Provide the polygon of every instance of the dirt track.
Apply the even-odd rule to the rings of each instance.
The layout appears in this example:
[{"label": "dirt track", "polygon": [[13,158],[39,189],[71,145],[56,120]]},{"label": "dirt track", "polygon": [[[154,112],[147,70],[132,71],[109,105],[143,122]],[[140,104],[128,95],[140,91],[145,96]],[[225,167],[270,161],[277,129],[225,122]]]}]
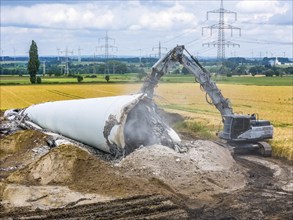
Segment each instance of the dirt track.
[{"label": "dirt track", "polygon": [[117,200],[111,202],[105,203],[98,203],[85,205],[69,208],[55,209],[47,211],[35,211],[31,212],[23,211],[17,211],[10,213],[4,214],[0,214],[0,218],[12,217],[10,218],[29,219],[76,219],[80,218],[87,219],[152,219],[187,219],[188,217],[187,212],[176,205],[167,197],[162,196],[158,195],[151,195],[147,196],[139,196]]},{"label": "dirt track", "polygon": [[[200,219],[278,219],[290,219],[293,215],[293,187],[292,189],[293,172],[292,165],[280,161],[276,159],[258,157],[254,156],[246,156],[244,157],[236,157],[236,161],[247,170],[247,178],[248,182],[247,186],[243,189],[231,194],[222,194],[215,197],[214,204],[207,206],[203,206],[201,211],[194,210],[189,217]],[[269,162],[280,170],[276,171],[267,166],[260,164],[259,161]],[[291,186],[290,190],[285,191],[281,188],[287,185]]]},{"label": "dirt track", "polygon": [[[144,195],[121,199],[103,203],[97,203],[44,211],[39,210],[31,212],[19,209],[8,213],[1,213],[0,216],[3,220],[9,217],[16,219],[73,219],[81,218],[96,219],[290,219],[293,215],[293,199],[292,182],[293,176],[292,169],[292,165],[276,159],[266,159],[255,156],[235,156],[237,163],[247,171],[247,179],[248,183],[246,187],[233,193],[226,193],[214,196],[213,200],[203,201],[188,198],[172,192],[173,196],[169,197],[160,195]],[[286,191],[281,188],[285,187]],[[265,166],[260,163],[265,163]]]}]

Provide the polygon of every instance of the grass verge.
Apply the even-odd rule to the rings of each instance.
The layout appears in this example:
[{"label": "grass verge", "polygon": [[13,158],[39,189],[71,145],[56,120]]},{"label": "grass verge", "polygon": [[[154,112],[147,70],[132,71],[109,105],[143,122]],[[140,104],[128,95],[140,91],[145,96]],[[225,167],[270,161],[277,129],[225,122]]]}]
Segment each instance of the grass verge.
[{"label": "grass verge", "polygon": [[174,125],[174,129],[178,132],[181,133],[179,132],[189,133],[201,139],[207,140],[211,140],[216,139],[215,135],[214,135],[210,132],[209,128],[201,123],[193,121],[187,120],[185,121],[178,122]]}]

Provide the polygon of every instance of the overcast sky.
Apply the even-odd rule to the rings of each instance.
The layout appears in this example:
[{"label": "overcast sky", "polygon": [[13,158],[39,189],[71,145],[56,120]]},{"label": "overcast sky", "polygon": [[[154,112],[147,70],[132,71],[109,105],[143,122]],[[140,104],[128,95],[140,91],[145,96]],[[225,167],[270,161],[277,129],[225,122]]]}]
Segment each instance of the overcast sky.
[{"label": "overcast sky", "polygon": [[[159,42],[169,50],[178,44],[184,44],[191,53],[200,56],[216,56],[218,48],[202,46],[203,43],[211,42],[217,40],[217,33],[216,29],[211,35],[207,28],[202,35],[202,28],[218,23],[219,14],[210,14],[207,21],[205,12],[220,9],[220,0],[200,1],[191,0],[187,1],[180,0],[176,1],[157,0],[149,1],[145,0],[119,1],[73,1],[65,0],[61,1],[27,0],[1,0],[1,49],[3,55],[13,55],[14,47],[16,56],[26,55],[32,40],[35,40],[38,46],[40,56],[49,55],[57,55],[57,48],[64,51],[66,47],[76,55],[80,46],[82,55],[104,54],[99,46],[103,46],[105,42],[104,38],[107,31],[109,36],[116,41],[110,40],[109,44],[118,47],[108,51],[115,56],[126,55],[138,55],[147,56],[156,54]],[[287,0],[225,0],[223,8],[239,13],[235,22],[233,14],[225,14],[225,22],[241,29],[241,36],[234,30],[232,38],[230,30],[225,31],[226,40],[240,44],[240,48],[236,47],[226,47],[226,57],[237,56],[255,57],[266,56],[284,56],[292,58],[292,45],[293,31],[292,16],[293,0]],[[163,47],[162,54],[167,51]]]}]

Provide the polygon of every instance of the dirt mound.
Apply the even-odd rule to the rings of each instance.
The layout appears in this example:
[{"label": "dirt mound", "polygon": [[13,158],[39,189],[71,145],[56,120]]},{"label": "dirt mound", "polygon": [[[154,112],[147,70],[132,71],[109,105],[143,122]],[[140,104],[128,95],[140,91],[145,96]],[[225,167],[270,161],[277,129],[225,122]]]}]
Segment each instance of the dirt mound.
[{"label": "dirt mound", "polygon": [[0,180],[8,176],[10,173],[27,165],[37,158],[41,155],[33,151],[41,147],[47,146],[46,140],[48,136],[38,131],[30,130],[25,130],[23,131],[18,131],[15,133],[1,138],[0,141]]},{"label": "dirt mound", "polygon": [[[75,145],[62,145],[52,149],[46,154],[33,160],[30,164],[14,172],[7,178],[0,180],[0,218],[25,216],[29,219],[37,217],[41,219],[69,217],[98,217],[102,218],[109,216],[114,218],[135,219],[161,219],[182,219],[188,213],[190,219],[250,219],[256,216],[260,219],[265,218],[276,218],[287,219],[291,215],[292,199],[292,166],[285,165],[278,160],[248,156],[241,158],[235,155],[236,163],[228,150],[210,141],[195,141],[193,142],[185,142],[188,150],[184,153],[178,153],[167,147],[159,145],[155,145],[138,149],[119,162],[110,162],[93,155]],[[60,207],[56,210],[39,211],[39,209],[47,209],[55,207]],[[26,215],[29,210],[40,208]],[[98,202],[109,200],[110,202],[102,203]],[[125,198],[119,202],[117,198]]]},{"label": "dirt mound", "polygon": [[232,191],[244,187],[246,183],[244,175],[239,171],[235,161],[228,150],[210,141],[195,141],[186,153],[178,153],[167,147],[159,145],[155,145],[139,149],[134,152],[120,162],[118,166],[128,170],[128,175],[138,175],[150,178],[155,178],[161,181],[177,193],[188,196],[190,198],[205,197],[210,194],[214,194]]},{"label": "dirt mound", "polygon": [[117,197],[141,194],[161,193],[163,191],[156,187],[149,181],[147,179],[127,176],[124,171],[114,166],[112,163],[104,161],[95,157],[87,152],[73,145],[62,145],[55,148],[36,162],[21,170],[15,172],[8,177],[8,181],[14,183],[30,185],[66,185],[70,188],[77,191],[87,193],[96,193],[101,195]]},{"label": "dirt mound", "polygon": [[[28,171],[28,175],[25,177],[29,182],[33,182],[38,183],[42,185],[53,184],[64,184],[73,181],[74,167],[78,160],[87,160],[88,153],[76,147],[69,145],[64,145],[54,149],[48,154],[43,157],[39,160],[28,167],[28,168],[23,169]],[[17,172],[11,176],[7,179],[11,180],[18,177]],[[23,170],[19,172],[20,174]]]},{"label": "dirt mound", "polygon": [[115,164],[112,162],[102,160],[90,154],[86,151],[76,146],[70,145],[61,145],[53,149],[48,153],[26,167],[11,174],[7,179],[10,183],[17,184],[41,186],[51,185],[56,186],[67,186],[72,190],[84,193],[93,193],[103,196],[115,198],[145,194],[153,194],[155,193],[183,198],[187,197],[194,198],[209,199],[209,195],[225,192],[229,192],[243,187],[246,183],[245,178],[240,171],[238,171],[236,163],[228,150],[209,141],[195,141],[191,146],[186,153],[179,153],[167,147],[160,145],[155,145],[139,149],[129,155],[120,162]]},{"label": "dirt mound", "polygon": [[99,159],[90,154],[84,150],[72,145],[62,145],[52,150],[47,154],[25,168],[15,172],[7,178],[12,183],[31,185],[65,185],[74,190],[86,193],[97,193],[101,195],[117,197],[141,194],[161,193],[166,194],[178,194],[196,198],[202,195],[204,197],[210,194],[233,191],[244,186],[246,182],[243,174],[239,171],[235,162],[228,150],[218,145],[208,141],[195,141],[186,153],[178,153],[167,147],[160,145],[155,145],[139,149],[126,157],[120,163],[116,164]]},{"label": "dirt mound", "polygon": [[2,159],[8,155],[13,154],[22,154],[29,149],[31,149],[37,146],[44,145],[46,145],[45,139],[48,137],[43,133],[33,130],[24,130],[22,131],[17,131],[17,132],[13,134],[0,139],[0,159]]}]

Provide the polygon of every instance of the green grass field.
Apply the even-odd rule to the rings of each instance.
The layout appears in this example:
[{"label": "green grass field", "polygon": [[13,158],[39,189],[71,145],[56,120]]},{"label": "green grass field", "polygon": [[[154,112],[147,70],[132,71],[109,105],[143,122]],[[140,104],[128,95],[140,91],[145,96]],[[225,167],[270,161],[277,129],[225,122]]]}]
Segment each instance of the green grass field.
[{"label": "green grass field", "polygon": [[[276,77],[272,77],[258,76],[259,77],[246,76],[236,77],[220,77],[214,79],[217,83],[224,84],[248,85],[269,86],[293,86],[293,76]],[[0,76],[0,85],[29,85],[30,83],[28,76]],[[161,83],[191,83],[195,82],[194,76],[190,75],[167,75],[161,78]],[[139,81],[135,74],[110,74],[110,82],[114,83],[133,82],[139,82]],[[77,83],[76,78],[62,77],[51,77],[47,76],[42,78],[42,84],[56,84]],[[105,83],[104,75],[97,75],[97,78],[88,78],[84,77],[84,79],[81,83]]]},{"label": "green grass field", "polygon": [[[0,85],[30,85],[29,76],[0,76]],[[76,78],[70,77],[56,77],[44,76],[46,77],[42,77],[42,84],[64,84],[68,83],[69,84],[74,83],[78,83]],[[115,83],[124,82],[134,82],[138,80],[136,76],[133,74],[127,74],[123,75],[119,74],[113,74],[111,75],[110,76],[110,82],[117,82]],[[97,77],[95,78],[90,78],[84,77],[82,83],[104,83],[107,81],[103,78],[106,76],[102,75],[97,75]]]}]

